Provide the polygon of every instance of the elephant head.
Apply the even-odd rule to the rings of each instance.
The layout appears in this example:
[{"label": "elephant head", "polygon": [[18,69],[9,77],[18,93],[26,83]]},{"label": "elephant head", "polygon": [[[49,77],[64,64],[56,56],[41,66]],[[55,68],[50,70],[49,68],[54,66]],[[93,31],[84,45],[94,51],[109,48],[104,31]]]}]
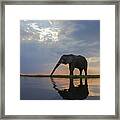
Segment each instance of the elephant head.
[{"label": "elephant head", "polygon": [[61,58],[59,60],[51,73],[51,75],[55,72],[56,68],[61,64],[68,64],[72,62],[73,56],[72,54],[68,55],[65,55],[61,56]]}]

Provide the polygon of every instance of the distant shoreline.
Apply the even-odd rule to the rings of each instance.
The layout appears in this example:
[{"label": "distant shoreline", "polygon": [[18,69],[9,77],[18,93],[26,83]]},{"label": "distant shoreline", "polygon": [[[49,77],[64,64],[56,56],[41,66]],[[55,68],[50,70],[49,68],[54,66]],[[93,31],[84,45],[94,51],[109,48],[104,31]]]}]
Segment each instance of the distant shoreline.
[{"label": "distant shoreline", "polygon": [[51,75],[53,76],[49,75],[45,75],[33,74],[20,74],[20,76],[27,77],[48,77],[61,78],[86,78],[84,77],[89,78],[100,78],[100,75],[86,75],[88,76],[82,75]]}]

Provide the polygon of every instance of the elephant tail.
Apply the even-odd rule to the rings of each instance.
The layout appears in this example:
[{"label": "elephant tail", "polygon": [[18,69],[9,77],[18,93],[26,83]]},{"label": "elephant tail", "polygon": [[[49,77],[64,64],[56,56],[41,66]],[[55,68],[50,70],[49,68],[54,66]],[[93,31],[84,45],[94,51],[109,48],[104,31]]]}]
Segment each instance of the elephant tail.
[{"label": "elephant tail", "polygon": [[85,70],[85,75],[87,75],[87,73],[88,63],[86,59],[85,65],[84,72]]}]

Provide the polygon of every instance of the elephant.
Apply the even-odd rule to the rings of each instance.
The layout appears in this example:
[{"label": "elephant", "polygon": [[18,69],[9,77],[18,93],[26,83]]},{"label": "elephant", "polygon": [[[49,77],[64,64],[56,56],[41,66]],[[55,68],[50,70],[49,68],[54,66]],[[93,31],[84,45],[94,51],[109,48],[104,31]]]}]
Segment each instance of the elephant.
[{"label": "elephant", "polygon": [[69,88],[67,89],[63,89],[61,90],[57,88],[57,86],[54,81],[52,77],[51,79],[53,86],[53,87],[59,94],[63,99],[72,100],[82,100],[87,98],[89,94],[88,86],[87,79],[86,77],[85,79],[85,83],[84,85],[81,77],[80,79],[80,84],[77,86],[75,86],[73,82],[73,78],[69,78],[70,80],[69,84]]},{"label": "elephant", "polygon": [[61,64],[66,64],[64,65],[69,64],[69,67],[70,75],[73,75],[73,72],[75,68],[78,68],[80,72],[80,75],[82,75],[82,71],[84,70],[86,76],[87,74],[87,63],[88,65],[86,58],[84,56],[78,55],[69,54],[67,55],[62,55],[58,62],[51,73],[52,76],[58,66]]}]

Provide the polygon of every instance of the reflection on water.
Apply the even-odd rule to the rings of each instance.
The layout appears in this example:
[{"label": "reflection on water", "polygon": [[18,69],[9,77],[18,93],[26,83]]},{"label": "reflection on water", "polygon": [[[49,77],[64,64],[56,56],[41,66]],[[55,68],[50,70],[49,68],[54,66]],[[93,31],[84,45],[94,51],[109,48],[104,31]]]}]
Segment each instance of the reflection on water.
[{"label": "reflection on water", "polygon": [[47,78],[37,77],[19,77],[21,78],[20,83],[20,99],[23,100],[60,100],[64,99],[69,100],[84,100],[82,99],[89,100],[99,100],[100,98],[100,79],[98,78],[82,79],[78,78],[74,79],[70,78],[51,78],[45,77]]},{"label": "reflection on water", "polygon": [[81,100],[87,98],[87,97],[89,93],[88,88],[87,80],[86,78],[85,83],[84,85],[81,77],[80,82],[81,83],[77,86],[74,85],[73,80],[71,77],[69,83],[69,88],[67,89],[63,89],[61,90],[58,88],[57,87],[52,77],[51,80],[53,84],[53,86],[55,89],[60,95],[63,99],[73,100],[74,99],[79,100],[80,99]]}]

